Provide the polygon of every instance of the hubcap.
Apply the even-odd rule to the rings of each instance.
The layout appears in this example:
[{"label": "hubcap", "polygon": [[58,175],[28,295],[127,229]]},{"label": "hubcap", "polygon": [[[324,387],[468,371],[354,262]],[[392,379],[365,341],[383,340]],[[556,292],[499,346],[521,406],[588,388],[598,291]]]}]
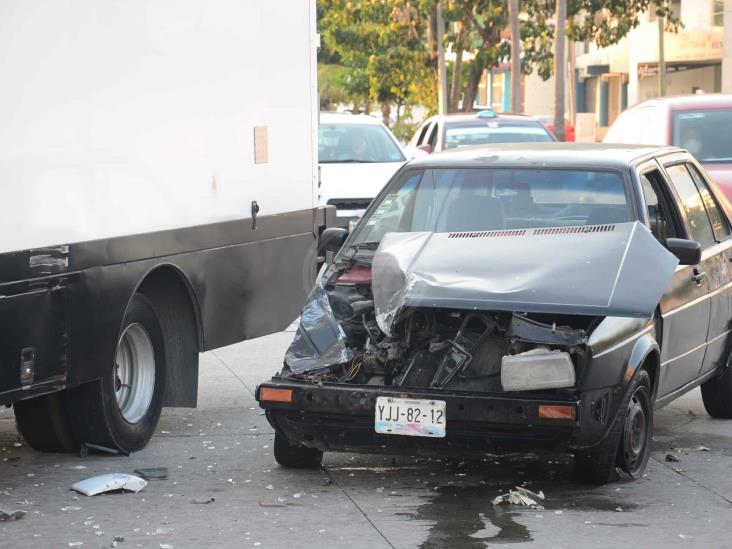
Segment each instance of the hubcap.
[{"label": "hubcap", "polygon": [[127,326],[119,341],[115,358],[115,374],[114,383],[115,393],[118,405],[124,419],[130,423],[137,423],[144,417],[151,403],[154,391],[155,381],[155,364],[154,349],[151,338],[142,324],[132,324]]},{"label": "hubcap", "polygon": [[647,450],[648,434],[645,400],[645,394],[640,392],[640,390],[636,390],[631,399],[628,406],[628,410],[624,427],[623,448],[623,456],[624,458],[623,469],[627,472],[632,475],[636,474],[643,467],[645,456]]}]

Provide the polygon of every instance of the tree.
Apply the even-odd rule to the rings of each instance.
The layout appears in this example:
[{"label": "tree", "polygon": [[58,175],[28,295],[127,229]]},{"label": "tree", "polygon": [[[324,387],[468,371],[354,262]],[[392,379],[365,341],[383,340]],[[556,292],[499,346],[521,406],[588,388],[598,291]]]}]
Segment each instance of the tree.
[{"label": "tree", "polygon": [[347,70],[346,88],[349,93],[358,96],[365,96],[381,105],[385,124],[389,124],[391,105],[396,104],[399,115],[403,107],[409,108],[415,104],[415,99],[429,97],[429,93],[423,93],[418,88],[429,85],[431,78],[429,66],[429,54],[425,40],[428,18],[425,5],[407,0],[319,0],[321,37],[329,51],[337,55]]},{"label": "tree", "polygon": [[519,19],[519,0],[509,0],[509,13],[511,40],[511,110],[514,112],[521,112],[521,62],[520,58],[521,46],[520,17]]}]

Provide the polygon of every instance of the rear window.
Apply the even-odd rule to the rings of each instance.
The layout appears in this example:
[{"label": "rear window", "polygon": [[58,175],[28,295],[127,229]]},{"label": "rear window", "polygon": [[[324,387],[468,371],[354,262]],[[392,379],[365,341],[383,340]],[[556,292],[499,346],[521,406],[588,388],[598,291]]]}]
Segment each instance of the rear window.
[{"label": "rear window", "polygon": [[716,110],[682,111],[673,113],[673,144],[686,149],[700,161],[706,163],[723,163],[732,162],[732,109],[720,109]]},{"label": "rear window", "polygon": [[447,149],[478,145],[508,143],[547,142],[554,140],[542,124],[508,124],[510,123],[494,122],[483,122],[467,125],[457,125],[447,126],[445,132],[445,148]]},{"label": "rear window", "polygon": [[443,232],[476,231],[591,225],[625,222],[631,219],[623,178],[615,172],[545,169],[464,169],[411,170],[400,177],[379,200],[362,224],[355,243],[378,242],[388,232],[407,232],[420,231]]}]

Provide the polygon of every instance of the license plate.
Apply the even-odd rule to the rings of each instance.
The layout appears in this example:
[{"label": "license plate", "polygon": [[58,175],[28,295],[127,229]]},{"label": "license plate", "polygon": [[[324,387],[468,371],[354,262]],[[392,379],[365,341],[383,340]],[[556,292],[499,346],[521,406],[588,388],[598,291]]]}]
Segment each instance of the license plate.
[{"label": "license plate", "polygon": [[446,401],[397,398],[389,397],[377,397],[375,412],[375,432],[383,434],[445,438],[446,426]]}]

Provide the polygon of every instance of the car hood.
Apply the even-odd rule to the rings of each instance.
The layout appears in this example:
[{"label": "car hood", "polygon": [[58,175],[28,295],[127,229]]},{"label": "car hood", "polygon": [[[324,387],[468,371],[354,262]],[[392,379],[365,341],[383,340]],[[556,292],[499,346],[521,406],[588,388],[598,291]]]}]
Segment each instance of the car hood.
[{"label": "car hood", "polygon": [[721,190],[722,190],[729,200],[732,200],[732,163],[704,163],[703,165],[706,171]]},{"label": "car hood", "polygon": [[347,199],[351,198],[372,199],[377,195],[398,169],[402,166],[404,162],[391,162],[387,163],[320,163],[320,172],[319,202],[321,206],[326,205],[329,199]]},{"label": "car hood", "polygon": [[388,336],[399,311],[406,307],[425,307],[607,316],[651,317],[668,285],[679,260],[659,244],[647,228],[638,222],[608,225],[449,233],[387,233],[374,256],[372,269],[374,305],[379,328]]}]

